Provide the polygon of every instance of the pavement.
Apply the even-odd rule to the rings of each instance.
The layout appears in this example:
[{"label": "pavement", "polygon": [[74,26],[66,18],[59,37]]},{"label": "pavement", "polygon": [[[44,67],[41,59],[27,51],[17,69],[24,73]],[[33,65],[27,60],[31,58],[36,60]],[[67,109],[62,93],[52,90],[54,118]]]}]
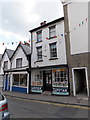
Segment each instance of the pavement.
[{"label": "pavement", "polygon": [[89,102],[89,98],[87,96],[79,95],[74,97],[72,96],[60,96],[52,95],[38,94],[34,94],[36,93],[32,94],[32,93],[28,94],[17,92],[6,91],[2,91],[5,96],[7,96],[19,98],[31,100],[35,100],[49,102],[57,103],[64,104],[77,105],[81,106],[85,106],[90,107]]}]

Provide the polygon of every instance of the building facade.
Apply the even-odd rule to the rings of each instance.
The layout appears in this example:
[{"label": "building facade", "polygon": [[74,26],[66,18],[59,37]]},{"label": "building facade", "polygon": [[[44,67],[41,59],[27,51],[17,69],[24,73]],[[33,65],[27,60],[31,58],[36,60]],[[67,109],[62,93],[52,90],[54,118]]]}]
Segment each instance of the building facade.
[{"label": "building facade", "polygon": [[88,19],[89,14],[88,9],[88,2],[78,2],[80,1],[75,2],[74,0],[61,0],[63,4],[64,12],[64,22],[65,32],[66,48],[67,60],[69,68],[69,73],[70,87],[70,91],[71,95],[75,96],[78,95],[85,95],[89,97],[90,95],[89,90],[90,92],[90,82],[89,65],[89,60],[90,52],[88,46]]},{"label": "building facade", "polygon": [[29,68],[30,54],[30,46],[23,44],[19,44],[13,54],[11,58],[11,69],[4,72],[7,72],[5,73],[10,72],[10,91],[13,91],[25,93],[29,93],[29,75],[27,71],[27,68]]},{"label": "building facade", "polygon": [[29,72],[28,74],[27,70],[30,66],[31,57],[30,54],[30,45],[26,43],[27,44],[22,44],[20,43],[17,47],[15,51],[7,49],[5,51],[3,55],[2,56],[1,60],[0,75],[4,81],[3,84],[3,90],[8,91],[13,91],[25,93],[29,93]]},{"label": "building facade", "polygon": [[31,71],[31,84],[30,91],[33,92],[41,93],[44,92],[48,92],[48,91],[52,93],[52,94],[61,95],[69,95],[69,89],[68,72],[68,68],[66,56],[66,51],[64,33],[64,19],[63,17],[48,23],[45,22],[47,21],[42,22],[40,26],[37,28],[30,30],[31,36],[31,68],[28,70]]},{"label": "building facade", "polygon": [[12,55],[14,52],[14,51],[9,49],[5,49],[5,50],[1,58],[0,72],[0,79],[1,77],[0,81],[1,79],[3,83],[2,84],[4,85],[2,85],[5,91],[6,90],[10,90],[10,73],[8,72],[9,73],[5,73],[5,70],[9,70],[11,68],[11,64],[10,59]]}]

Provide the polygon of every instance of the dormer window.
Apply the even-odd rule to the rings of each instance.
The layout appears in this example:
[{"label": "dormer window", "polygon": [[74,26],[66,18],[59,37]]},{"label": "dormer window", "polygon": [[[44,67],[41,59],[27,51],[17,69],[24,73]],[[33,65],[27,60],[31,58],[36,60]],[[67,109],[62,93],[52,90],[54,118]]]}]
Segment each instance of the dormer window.
[{"label": "dormer window", "polygon": [[42,40],[42,31],[38,31],[37,34],[37,42],[41,42]]},{"label": "dormer window", "polygon": [[8,69],[8,61],[4,61],[4,69]]},{"label": "dormer window", "polygon": [[18,68],[22,67],[22,58],[18,58],[17,60],[16,58],[16,67]]}]

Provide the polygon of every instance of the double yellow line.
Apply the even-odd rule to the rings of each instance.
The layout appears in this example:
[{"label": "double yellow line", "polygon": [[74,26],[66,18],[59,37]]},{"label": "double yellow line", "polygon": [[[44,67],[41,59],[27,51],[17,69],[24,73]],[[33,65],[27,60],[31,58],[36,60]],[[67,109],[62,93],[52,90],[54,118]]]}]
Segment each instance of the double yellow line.
[{"label": "double yellow line", "polygon": [[39,103],[52,105],[66,107],[70,107],[74,108],[83,109],[90,110],[90,107],[77,105],[72,105],[61,103],[63,104],[58,103],[48,102],[37,100],[32,100],[20,98],[16,98],[14,97],[8,96],[8,98],[13,98],[14,99],[21,100],[29,102],[35,102]]}]

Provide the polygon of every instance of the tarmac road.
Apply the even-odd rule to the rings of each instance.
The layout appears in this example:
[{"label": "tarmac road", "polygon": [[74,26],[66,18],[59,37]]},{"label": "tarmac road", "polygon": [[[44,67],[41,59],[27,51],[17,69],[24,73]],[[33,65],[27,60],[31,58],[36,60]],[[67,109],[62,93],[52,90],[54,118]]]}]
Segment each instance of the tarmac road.
[{"label": "tarmac road", "polygon": [[18,98],[7,96],[8,101],[9,105],[9,110],[11,114],[11,118],[88,118],[88,107],[78,106],[72,105],[68,105],[56,103],[45,102],[43,101],[32,100],[28,100],[20,98]]}]

